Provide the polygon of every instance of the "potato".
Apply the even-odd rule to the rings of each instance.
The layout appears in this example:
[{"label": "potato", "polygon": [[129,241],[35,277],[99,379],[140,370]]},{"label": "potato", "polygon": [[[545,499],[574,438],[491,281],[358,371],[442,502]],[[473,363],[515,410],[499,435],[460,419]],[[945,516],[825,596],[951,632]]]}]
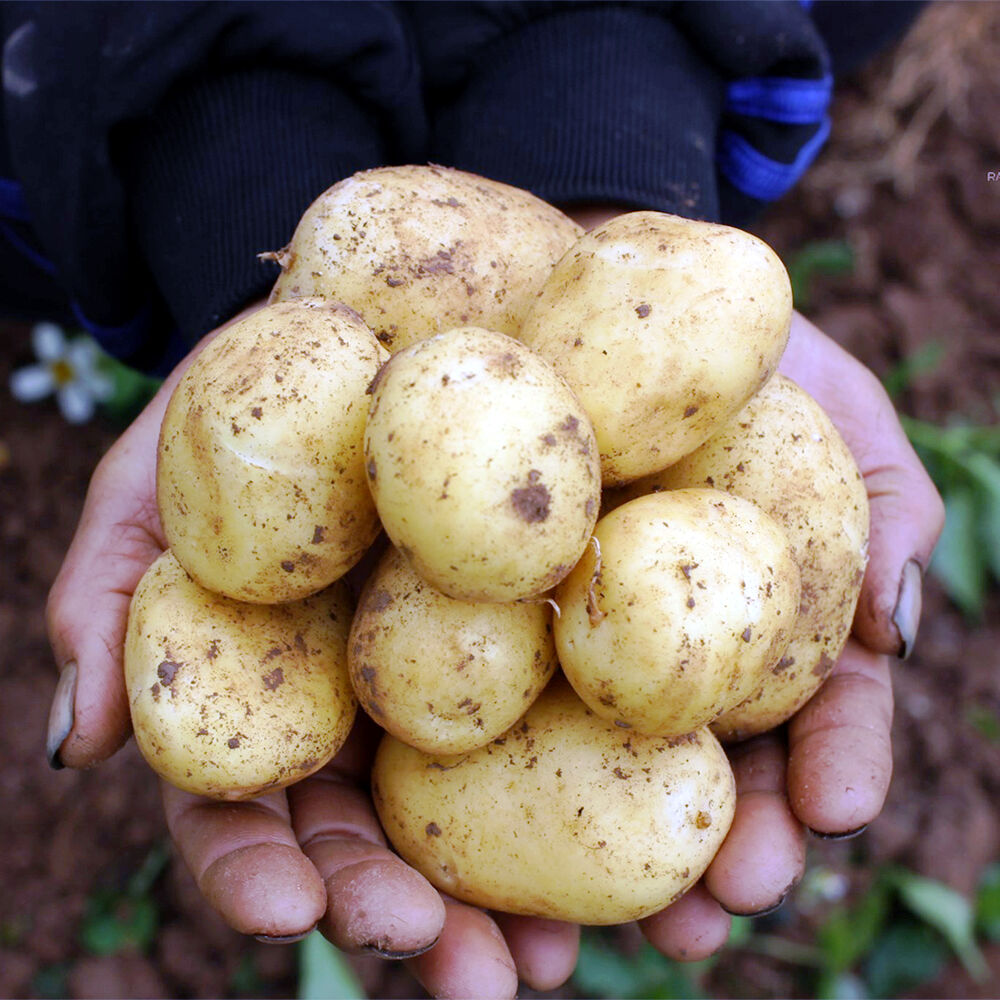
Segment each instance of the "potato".
[{"label": "potato", "polygon": [[158,507],[168,543],[183,566],[202,586],[238,600],[268,604],[298,599],[323,589],[353,566],[376,537],[379,526],[363,470],[363,436],[368,404],[366,391],[387,355],[355,312],[343,306],[315,301],[271,305],[219,333],[190,366],[170,399],[160,434],[157,476]]},{"label": "potato", "polygon": [[554,594],[561,613],[553,623],[558,654],[568,680],[591,709],[603,718],[644,733],[673,737],[704,726],[757,691],[786,648],[799,604],[799,574],[784,533],[769,516],[748,501],[710,488],[655,493],[626,503],[598,521],[594,536],[600,547],[594,545]]},{"label": "potato", "polygon": [[399,551],[390,547],[367,582],[352,624],[348,660],[352,684],[363,708],[386,730],[406,743],[428,753],[456,753],[474,749],[499,736],[522,716],[554,673],[557,663],[550,622],[551,610],[546,603],[470,603],[449,598],[422,581]]},{"label": "potato", "polygon": [[765,686],[746,702],[722,715],[712,727],[723,740],[741,739],[772,728],[791,716],[808,700],[830,672],[849,635],[867,561],[869,524],[869,509],[865,485],[850,452],[827,415],[805,390],[778,374],[730,424],[693,453],[669,469],[631,485],[626,495],[696,486],[711,486],[753,501],[769,513],[785,530],[801,575],[801,604],[790,642]]},{"label": "potato", "polygon": [[221,799],[244,800],[298,781],[322,767],[339,750],[351,729],[356,707],[347,672],[346,647],[352,609],[343,583],[302,601],[267,607],[234,601],[206,590],[193,581],[168,550],[149,567],[132,598],[125,644],[125,678],[137,745],[150,766],[168,781],[185,791]]},{"label": "potato", "polygon": [[460,600],[508,602],[538,595],[554,586],[580,558],[596,521],[601,496],[596,443],[587,416],[567,386],[544,361],[519,342],[500,333],[469,327],[441,333],[394,354],[375,382],[365,440],[366,471],[384,531],[426,581],[447,595]]},{"label": "potato", "polygon": [[722,843],[734,816],[735,793],[732,773],[722,749],[706,728],[676,739],[644,736],[617,728],[591,713],[558,676],[517,724],[502,737],[470,754],[447,756],[424,755],[387,735],[379,748],[373,770],[373,796],[384,830],[397,851],[442,891],[476,906],[585,924],[613,924],[641,918],[665,907],[698,879]]},{"label": "potato", "polygon": [[577,394],[594,425],[600,449],[603,482],[613,487],[664,468],[698,446],[742,407],[773,373],[787,343],[792,307],[790,285],[782,262],[764,242],[736,229],[653,212],[637,212],[618,217],[589,232],[560,260],[525,320],[519,338],[551,362]]},{"label": "potato", "polygon": [[311,295],[341,301],[357,309],[387,348],[395,351],[429,335],[459,326],[476,325],[515,335],[530,304],[557,261],[583,231],[557,209],[523,190],[457,170],[436,166],[396,166],[365,171],[339,182],[318,198],[304,214],[288,247],[273,256],[284,269],[273,290],[274,301]]}]

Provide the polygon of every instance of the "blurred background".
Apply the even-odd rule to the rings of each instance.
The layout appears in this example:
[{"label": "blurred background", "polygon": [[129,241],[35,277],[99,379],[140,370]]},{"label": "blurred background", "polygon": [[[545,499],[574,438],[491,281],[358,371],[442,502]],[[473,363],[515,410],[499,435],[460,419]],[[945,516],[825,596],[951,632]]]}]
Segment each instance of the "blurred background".
[{"label": "blurred background", "polygon": [[[706,964],[676,966],[644,947],[634,927],[586,933],[578,971],[558,997],[997,997],[1000,991],[1000,314],[1000,3],[942,3],[926,9],[901,45],[837,87],[832,140],[803,182],[756,227],[790,267],[798,307],[875,371],[893,395],[910,436],[946,498],[949,520],[925,593],[924,614],[914,657],[896,667],[895,774],[885,811],[862,836],[848,842],[811,842],[807,876],[778,913],[736,923],[730,947]],[[44,601],[78,519],[90,473],[151,386],[104,360],[98,362],[100,406],[94,420],[70,426],[52,399],[25,403],[8,392],[9,375],[34,361],[28,328],[0,329],[0,530],[3,583],[0,598],[0,809],[4,838],[0,865],[0,997],[401,997],[422,995],[404,969],[373,960],[347,962],[317,938],[295,947],[268,947],[231,933],[202,901],[185,869],[171,858],[154,781],[131,744],[96,772],[50,772],[43,758],[44,729],[56,677],[44,632]]]}]

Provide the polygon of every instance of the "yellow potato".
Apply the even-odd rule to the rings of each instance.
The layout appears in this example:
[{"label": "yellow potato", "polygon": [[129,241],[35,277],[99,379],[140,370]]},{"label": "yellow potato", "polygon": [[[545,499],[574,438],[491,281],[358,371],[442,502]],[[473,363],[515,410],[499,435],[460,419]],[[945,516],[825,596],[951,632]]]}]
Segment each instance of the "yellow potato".
[{"label": "yellow potato", "polygon": [[500,333],[469,327],[436,335],[394,354],[375,382],[365,440],[366,469],[379,516],[388,536],[433,587],[459,600],[508,602],[540,594],[554,586],[574,566],[588,543],[600,503],[600,479],[596,445],[588,418],[571,392],[549,365],[518,341]]},{"label": "yellow potato", "polygon": [[389,548],[366,584],[353,621],[349,646],[350,677],[361,706],[387,731],[406,743],[428,753],[458,753],[489,743],[521,717],[554,673],[557,665],[550,621],[551,610],[546,603],[470,603],[446,597],[421,579],[398,550]]},{"label": "yellow potato", "polygon": [[272,292],[275,301],[312,295],[345,302],[361,314],[385,346],[394,351],[434,333],[469,324],[515,335],[537,292],[561,256],[583,231],[559,210],[526,191],[468,173],[437,166],[395,166],[365,171],[339,182],[318,198],[304,214],[288,247],[273,256],[284,269]]},{"label": "yellow potato", "polygon": [[663,468],[698,446],[742,407],[773,373],[787,343],[792,305],[788,275],[776,254],[760,240],[736,229],[653,212],[637,212],[618,217],[589,232],[559,262],[528,315],[518,337],[552,363],[577,394],[594,425],[600,449],[604,484],[613,487]]},{"label": "yellow potato", "polygon": [[644,736],[617,728],[588,711],[561,678],[555,678],[519,723],[494,742],[465,755],[437,756],[423,754],[388,736],[381,743],[373,770],[373,795],[382,825],[396,850],[443,892],[476,906],[585,924],[614,924],[641,918],[665,907],[697,880],[716,854],[732,822],[735,802],[734,777],[721,747],[706,728],[676,739]]},{"label": "yellow potato", "polygon": [[354,311],[340,305],[315,301],[271,305],[226,329],[202,351],[177,386],[166,411],[160,435],[157,476],[158,507],[168,543],[183,566],[202,586],[238,600],[268,604],[297,599],[323,589],[353,566],[376,537],[379,526],[363,470],[363,437],[368,405],[367,389],[387,355]]},{"label": "yellow potato", "polygon": [[850,452],[827,415],[806,391],[779,374],[724,428],[699,449],[665,471],[631,485],[625,496],[684,487],[711,486],[750,500],[768,512],[784,528],[801,575],[801,604],[789,645],[760,692],[718,719],[712,729],[723,739],[738,739],[771,729],[791,716],[808,700],[830,672],[849,635],[867,561],[869,526],[869,509],[865,485]]},{"label": "yellow potato", "polygon": [[707,724],[757,691],[781,656],[789,638],[799,604],[799,574],[784,534],[772,518],[748,501],[708,488],[650,494],[625,504],[599,520],[593,535],[599,544],[586,555],[554,593],[561,613],[553,622],[559,659],[569,681],[593,712],[621,726],[660,736],[680,735]]},{"label": "yellow potato", "polygon": [[248,799],[302,779],[322,767],[339,750],[351,729],[356,707],[347,672],[346,647],[352,609],[343,583],[302,601],[268,607],[238,602],[209,592],[194,582],[168,550],[152,564],[135,591],[131,604],[125,646],[125,678],[137,745],[150,766],[173,785],[196,794],[231,800]]}]

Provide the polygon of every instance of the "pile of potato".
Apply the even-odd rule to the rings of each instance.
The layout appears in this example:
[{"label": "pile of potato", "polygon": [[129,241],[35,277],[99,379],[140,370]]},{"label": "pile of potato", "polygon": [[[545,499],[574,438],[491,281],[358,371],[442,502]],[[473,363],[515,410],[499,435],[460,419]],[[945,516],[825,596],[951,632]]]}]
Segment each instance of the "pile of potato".
[{"label": "pile of potato", "polygon": [[475,905],[596,925],[632,920],[662,909],[699,879],[726,837],[736,804],[732,772],[720,742],[766,731],[791,716],[823,682],[847,638],[866,561],[868,514],[865,490],[850,454],[818,404],[776,370],[790,330],[791,296],[785,268],[766,244],[738,230],[646,211],[623,215],[585,234],[562,213],[524,191],[442,167],[400,167],[365,172],[335,185],[309,208],[279,260],[283,270],[267,306],[218,334],[188,369],[168,405],[159,446],[158,502],[169,549],[150,569],[133,597],[126,643],[126,676],[137,742],[153,769],[184,790],[225,799],[246,799],[297,781],[320,769],[343,745],[359,705],[386,731],[372,772],[374,804],[393,847],[440,889]]}]

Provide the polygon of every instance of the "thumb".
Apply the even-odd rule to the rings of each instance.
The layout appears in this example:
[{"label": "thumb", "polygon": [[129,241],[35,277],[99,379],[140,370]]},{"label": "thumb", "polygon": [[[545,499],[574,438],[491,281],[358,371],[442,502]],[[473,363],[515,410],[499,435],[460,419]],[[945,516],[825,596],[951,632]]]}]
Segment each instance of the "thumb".
[{"label": "thumb", "polygon": [[944,524],[944,508],[940,496],[905,435],[890,398],[877,378],[862,364],[800,315],[795,314],[781,369],[807,390],[823,406],[853,455],[864,480],[870,504],[869,560],[854,620],[854,633],[873,652],[904,656],[912,650],[920,614],[922,576]]}]

